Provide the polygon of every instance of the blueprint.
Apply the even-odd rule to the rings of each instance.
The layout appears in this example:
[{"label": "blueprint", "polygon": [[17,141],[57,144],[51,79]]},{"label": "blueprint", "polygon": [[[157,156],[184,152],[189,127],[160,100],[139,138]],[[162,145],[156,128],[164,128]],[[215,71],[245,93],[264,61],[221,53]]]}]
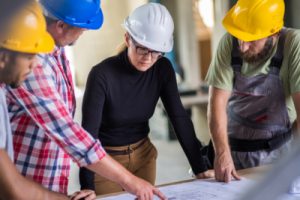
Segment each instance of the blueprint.
[{"label": "blueprint", "polygon": [[[194,181],[165,186],[159,188],[168,198],[170,200],[218,200],[237,200],[241,198],[245,191],[255,183],[255,181],[248,179],[244,178],[239,181],[233,181],[229,183],[224,183],[218,182],[213,179],[203,180],[194,180]],[[103,200],[134,200],[135,196],[125,193],[127,194],[123,194],[111,197],[101,198]]]},{"label": "blueprint", "polygon": [[[181,183],[160,187],[159,188],[168,198],[168,200],[229,200],[240,200],[251,186],[258,182],[252,179],[243,178],[239,181],[232,181],[229,183],[218,182],[213,179],[203,180],[195,180],[188,182]],[[100,200],[134,200],[136,196],[126,193],[122,194],[109,197],[101,198],[97,198]],[[285,194],[275,200],[300,200],[300,194],[295,195],[289,194]],[[159,198],[154,198],[156,200]]]}]

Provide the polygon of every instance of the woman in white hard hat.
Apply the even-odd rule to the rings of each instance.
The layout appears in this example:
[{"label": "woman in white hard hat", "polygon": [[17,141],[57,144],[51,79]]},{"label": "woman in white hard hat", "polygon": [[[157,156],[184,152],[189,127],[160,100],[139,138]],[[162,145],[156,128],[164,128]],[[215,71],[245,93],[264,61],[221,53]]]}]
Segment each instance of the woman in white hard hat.
[{"label": "woman in white hard hat", "polygon": [[[100,139],[107,153],[123,165],[133,174],[155,184],[157,151],[148,138],[149,130],[149,120],[152,116],[160,97],[173,125],[180,143],[197,178],[206,178],[214,175],[207,171],[207,166],[200,152],[199,142],[196,138],[192,122],[183,107],[178,92],[174,71],[169,60],[163,56],[165,52],[171,51],[173,47],[173,36],[174,24],[171,16],[165,7],[157,3],[149,3],[136,8],[124,22],[126,49],[119,54],[104,60],[93,68],[89,75],[83,102],[83,127],[96,138]],[[121,187],[116,184],[98,176],[94,176],[85,169],[81,169],[80,177],[82,188],[95,189],[97,194],[102,194],[122,191]]]}]

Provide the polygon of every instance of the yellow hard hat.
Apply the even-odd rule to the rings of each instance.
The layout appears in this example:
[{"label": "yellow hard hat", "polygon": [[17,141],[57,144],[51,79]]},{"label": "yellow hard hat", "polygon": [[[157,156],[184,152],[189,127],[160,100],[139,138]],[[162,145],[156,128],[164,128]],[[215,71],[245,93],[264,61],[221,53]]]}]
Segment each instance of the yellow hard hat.
[{"label": "yellow hard hat", "polygon": [[54,41],[50,34],[46,30],[46,24],[45,19],[43,15],[42,10],[39,5],[36,1],[32,1],[22,8],[13,18],[10,25],[5,38],[0,42],[0,47],[11,50],[19,52],[28,53],[44,53],[51,52],[54,48]]},{"label": "yellow hard hat", "polygon": [[239,0],[230,10],[227,14],[223,20],[223,25],[228,32],[232,35],[239,39],[247,42],[261,39],[269,36],[279,31],[283,26],[284,13],[285,7],[283,0]]}]

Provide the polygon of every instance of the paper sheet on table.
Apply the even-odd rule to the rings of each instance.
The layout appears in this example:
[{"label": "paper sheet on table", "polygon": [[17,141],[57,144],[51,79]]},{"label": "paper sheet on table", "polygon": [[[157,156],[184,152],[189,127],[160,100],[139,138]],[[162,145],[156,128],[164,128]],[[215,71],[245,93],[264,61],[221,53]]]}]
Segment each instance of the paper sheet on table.
[{"label": "paper sheet on table", "polygon": [[[245,192],[249,188],[257,182],[249,179],[244,178],[240,181],[233,181],[229,183],[224,183],[218,182],[212,179],[206,180],[196,180],[189,182],[172,185],[162,187],[158,188],[167,196],[169,200],[228,200],[236,200],[240,199]],[[136,198],[132,195],[128,194],[117,195],[117,196],[102,198],[100,199],[107,200],[132,200]]]},{"label": "paper sheet on table", "polygon": [[[229,183],[224,183],[218,182],[213,179],[205,180],[196,180],[189,182],[172,185],[162,187],[158,188],[167,196],[169,200],[230,200],[240,200],[245,194],[257,181],[252,180],[246,178],[242,178],[242,180],[238,181],[233,181]],[[99,198],[99,200],[134,200],[136,197],[127,193],[110,197],[103,198]],[[280,197],[275,200],[300,200],[300,195],[285,194]],[[156,200],[159,198],[155,198]]]},{"label": "paper sheet on table", "polygon": [[283,195],[278,198],[275,199],[277,200],[300,200],[300,195],[298,194],[285,194]]}]

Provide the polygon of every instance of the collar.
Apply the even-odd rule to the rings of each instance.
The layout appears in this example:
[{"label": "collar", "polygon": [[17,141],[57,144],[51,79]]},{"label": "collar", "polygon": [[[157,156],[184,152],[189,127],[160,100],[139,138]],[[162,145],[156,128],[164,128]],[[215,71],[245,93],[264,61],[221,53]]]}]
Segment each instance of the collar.
[{"label": "collar", "polygon": [[63,51],[63,47],[61,47],[55,46],[54,50],[50,53],[48,53],[52,56],[57,56],[61,55],[62,51]]}]

